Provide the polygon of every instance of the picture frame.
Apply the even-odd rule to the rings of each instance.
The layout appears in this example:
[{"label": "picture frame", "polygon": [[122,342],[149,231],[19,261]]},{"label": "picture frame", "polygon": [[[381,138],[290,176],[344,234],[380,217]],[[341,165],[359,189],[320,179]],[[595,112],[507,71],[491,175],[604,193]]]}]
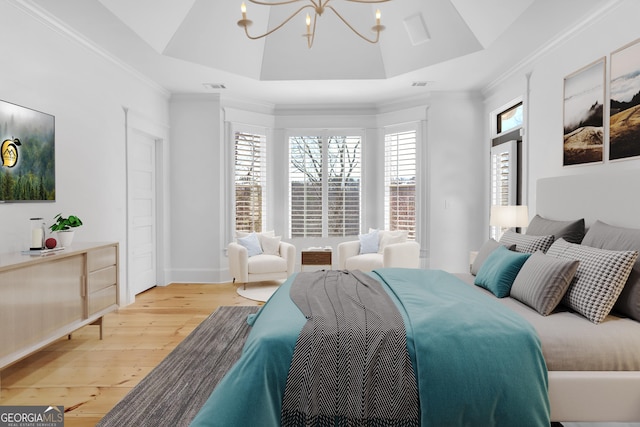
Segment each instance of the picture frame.
[{"label": "picture frame", "polygon": [[611,53],[610,90],[609,139],[609,161],[633,158],[640,156],[640,38]]},{"label": "picture frame", "polygon": [[564,78],[563,119],[563,166],[603,163],[604,159],[604,113],[605,91],[605,73],[606,57],[603,57],[578,70]]},{"label": "picture frame", "polygon": [[55,116],[8,102],[0,100],[0,202],[24,202],[55,201]]}]

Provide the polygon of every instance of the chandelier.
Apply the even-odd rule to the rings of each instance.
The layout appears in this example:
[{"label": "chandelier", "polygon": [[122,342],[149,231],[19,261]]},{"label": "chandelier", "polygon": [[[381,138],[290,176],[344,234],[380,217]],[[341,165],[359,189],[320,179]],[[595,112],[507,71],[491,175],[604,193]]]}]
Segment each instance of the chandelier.
[{"label": "chandelier", "polygon": [[[313,21],[309,12],[306,15],[306,33],[302,35],[307,39],[308,48],[312,47],[314,41],[318,17],[322,15],[326,10],[330,10],[352,31],[361,38],[366,41],[373,44],[379,42],[380,32],[384,30],[385,26],[381,25],[381,14],[379,8],[376,12],[375,17],[375,24],[371,29],[375,34],[375,38],[368,38],[353,27],[333,6],[329,4],[332,0],[288,0],[276,2],[265,2],[257,0],[247,0],[255,5],[276,6],[291,4],[301,2],[309,3],[300,7],[281,23],[272,29],[261,35],[253,36],[249,34],[248,28],[252,23],[251,19],[247,19],[247,10],[244,1],[241,6],[242,19],[237,22],[238,26],[243,27],[246,35],[249,39],[256,40],[268,36],[281,28],[296,16],[306,9],[313,9]],[[391,0],[343,0],[356,3],[365,3],[369,4],[386,2]]]}]

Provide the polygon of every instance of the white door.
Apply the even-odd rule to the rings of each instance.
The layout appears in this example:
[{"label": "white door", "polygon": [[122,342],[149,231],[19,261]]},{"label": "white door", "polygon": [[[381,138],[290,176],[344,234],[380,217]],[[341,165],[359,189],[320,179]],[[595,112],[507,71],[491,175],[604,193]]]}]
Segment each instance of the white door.
[{"label": "white door", "polygon": [[143,292],[157,284],[156,255],[156,142],[152,137],[133,130],[130,134],[129,147],[129,173],[131,197],[129,246],[130,254],[129,260],[130,284],[130,289],[133,295]]}]

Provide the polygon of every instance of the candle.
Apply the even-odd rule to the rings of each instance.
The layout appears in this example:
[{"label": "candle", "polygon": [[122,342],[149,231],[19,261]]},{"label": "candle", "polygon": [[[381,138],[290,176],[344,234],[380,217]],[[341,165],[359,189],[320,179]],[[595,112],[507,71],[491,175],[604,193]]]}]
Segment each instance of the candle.
[{"label": "candle", "polygon": [[33,230],[32,228],[31,244],[31,248],[34,249],[41,249],[43,246],[43,236],[44,238],[43,229],[41,228],[34,228]]},{"label": "candle", "polygon": [[246,20],[246,6],[244,2],[241,5],[242,19],[245,20]]},{"label": "candle", "polygon": [[311,34],[310,27],[311,19],[309,14],[307,14],[306,17],[306,23],[307,31],[307,35],[309,35]]},{"label": "candle", "polygon": [[380,25],[381,17],[381,13],[379,9],[377,10],[376,11],[376,25]]}]

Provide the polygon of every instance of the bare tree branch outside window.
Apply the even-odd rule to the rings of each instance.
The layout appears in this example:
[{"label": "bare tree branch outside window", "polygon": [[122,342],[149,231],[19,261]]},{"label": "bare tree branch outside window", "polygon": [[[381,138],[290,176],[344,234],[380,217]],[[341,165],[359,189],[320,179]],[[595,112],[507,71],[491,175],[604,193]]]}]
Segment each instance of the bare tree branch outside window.
[{"label": "bare tree branch outside window", "polygon": [[[291,167],[290,171],[291,193],[291,225],[292,237],[313,237],[357,235],[360,229],[360,137],[340,136],[332,136],[325,139],[320,136],[290,137],[290,151]],[[327,230],[323,233],[323,221],[327,222]],[[325,166],[327,178],[323,181]]]}]

